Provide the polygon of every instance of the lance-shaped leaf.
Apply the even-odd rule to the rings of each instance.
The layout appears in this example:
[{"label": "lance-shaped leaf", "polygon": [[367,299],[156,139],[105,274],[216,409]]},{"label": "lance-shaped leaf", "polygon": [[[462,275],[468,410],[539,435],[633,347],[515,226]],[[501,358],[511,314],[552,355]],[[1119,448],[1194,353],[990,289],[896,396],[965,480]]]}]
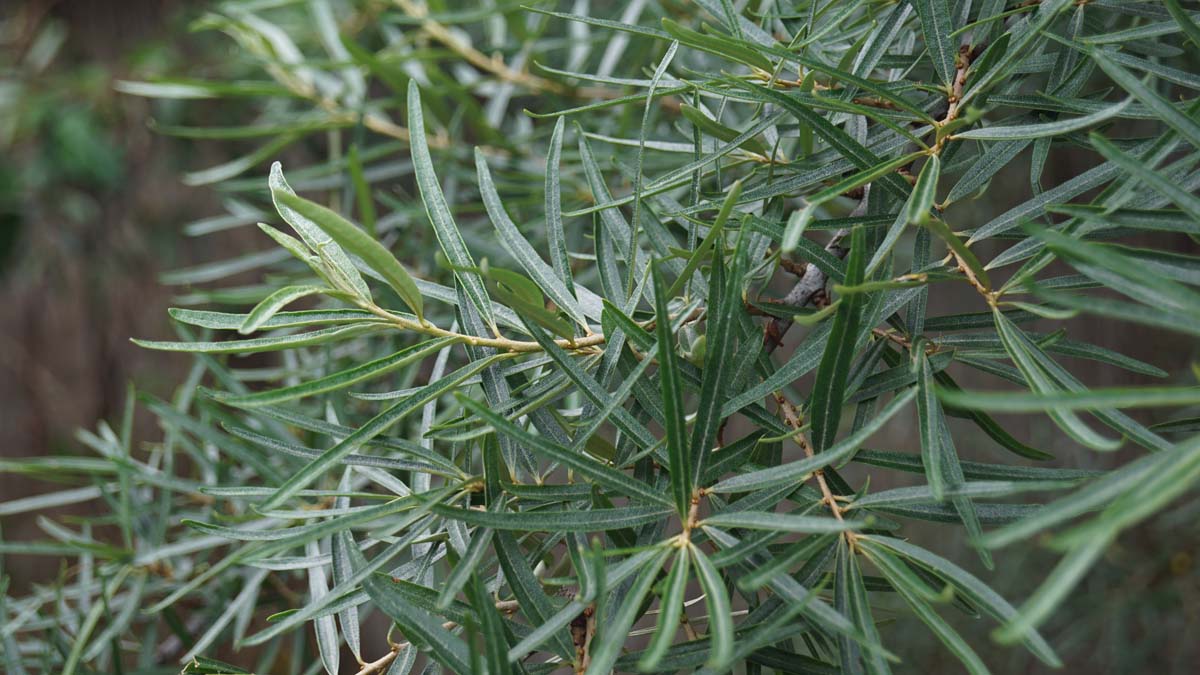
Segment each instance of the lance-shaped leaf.
[{"label": "lance-shaped leaf", "polygon": [[1108,245],[1076,240],[1056,232],[1030,226],[1035,235],[1044,241],[1052,251],[1086,276],[1127,296],[1150,306],[1172,309],[1196,319],[1200,319],[1200,293],[1185,285],[1160,274],[1147,274],[1144,262],[1127,254],[1121,249]]},{"label": "lance-shaped leaf", "polygon": [[463,406],[480,417],[499,432],[507,435],[520,442],[528,449],[561,464],[607,488],[628,496],[652,503],[668,506],[672,504],[672,500],[645,484],[615,469],[600,463],[568,448],[560,446],[545,437],[530,433],[484,405],[460,393],[457,398]]},{"label": "lance-shaped leaf", "polygon": [[740,297],[741,258],[735,254],[733,270],[726,274],[723,252],[715,252],[710,283],[709,304],[702,378],[691,444],[690,459],[693,485],[699,481],[720,429],[724,422],[722,410],[733,375],[730,355],[734,346],[733,340],[739,312],[742,308]]},{"label": "lance-shaped leaf", "polygon": [[868,600],[866,588],[858,561],[845,539],[840,539],[837,543],[836,565],[834,575],[834,598],[836,609],[853,620],[863,635],[876,648],[864,654],[857,644],[847,636],[838,636],[838,647],[844,672],[861,672],[864,665],[869,675],[890,675],[891,669],[881,655],[883,649]]},{"label": "lance-shaped leaf", "polygon": [[504,207],[491,176],[487,162],[481,150],[476,148],[475,159],[480,190],[485,208],[500,237],[501,243],[537,284],[538,288],[577,323],[586,328],[587,324],[582,309],[571,291],[552,268],[542,259],[512,221]]},{"label": "lance-shaped leaf", "polygon": [[566,286],[569,292],[573,294],[575,290],[567,252],[565,231],[563,223],[560,166],[565,118],[560,117],[556,122],[549,144],[546,161],[545,194],[545,209],[547,233],[549,243],[551,263],[555,272]]},{"label": "lance-shaped leaf", "polygon": [[473,577],[476,571],[483,562],[484,556],[488,554],[494,531],[487,528],[477,528],[473,534],[465,552],[451,571],[442,582],[436,601],[436,609],[443,610],[450,606],[459,592]]},{"label": "lance-shaped leaf", "polygon": [[867,524],[862,521],[845,521],[827,517],[749,511],[720,512],[707,517],[702,521],[701,525],[729,528],[738,528],[816,534],[847,531],[861,528]]},{"label": "lance-shaped leaf", "polygon": [[409,599],[399,594],[386,576],[372,575],[363,580],[363,586],[376,606],[394,621],[408,638],[421,650],[429,652],[432,657],[452,672],[470,673],[470,658],[468,646],[463,640],[443,626],[441,621],[422,608],[412,605]]},{"label": "lance-shaped leaf", "polygon": [[735,181],[730,187],[714,221],[705,238],[696,248],[689,258],[685,266],[667,292],[668,297],[673,297],[677,295],[691,278],[700,265],[712,256],[723,256],[723,250],[725,245],[724,228],[741,193],[741,181]]},{"label": "lance-shaped leaf", "polygon": [[1118,116],[1130,105],[1133,99],[1128,98],[1120,102],[1091,114],[1076,118],[1036,124],[1023,124],[1008,126],[993,126],[970,130],[954,134],[951,138],[958,139],[1009,141],[1023,139],[1031,139],[1065,135],[1077,131],[1088,128],[1096,124]]},{"label": "lance-shaped leaf", "polygon": [[674,563],[668,576],[659,603],[659,615],[654,636],[650,644],[642,654],[637,666],[643,670],[652,670],[656,669],[673,642],[679,628],[685,600],[685,594],[690,578],[690,555],[683,550],[676,554]]},{"label": "lance-shaped leaf", "polygon": [[419,319],[423,319],[423,302],[414,280],[394,256],[373,237],[332,210],[286,191],[280,191],[275,194],[276,202],[293,210],[318,226],[345,251],[359,257],[368,266],[380,275]]},{"label": "lance-shaped leaf", "polygon": [[906,219],[908,223],[923,224],[929,221],[930,211],[934,204],[941,170],[941,158],[937,155],[931,155],[927,160],[920,173],[911,195],[905,207]]},{"label": "lance-shaped leaf", "polygon": [[660,507],[620,507],[588,510],[554,511],[487,512],[435,504],[433,510],[436,514],[472,525],[502,530],[534,532],[594,532],[634,527],[663,519],[670,511]]},{"label": "lance-shaped leaf", "polygon": [[990,672],[976,653],[950,625],[936,613],[930,604],[931,594],[927,584],[899,559],[883,547],[873,545],[871,542],[862,542],[862,550],[914,612],[963,664],[971,675],[985,675]]},{"label": "lance-shaped leaf", "polygon": [[716,672],[724,671],[729,665],[733,657],[735,639],[729,597],[725,586],[725,582],[712,562],[699,548],[689,542],[688,550],[693,560],[699,582],[705,594],[708,612],[711,649],[706,666]]},{"label": "lance-shaped leaf", "polygon": [[925,41],[934,69],[944,85],[948,87],[954,83],[956,70],[955,63],[957,51],[956,42],[952,36],[952,10],[950,0],[914,0],[913,4],[917,11]]},{"label": "lance-shaped leaf", "polygon": [[238,327],[238,332],[243,335],[252,333],[258,329],[285,306],[298,299],[311,295],[328,292],[332,290],[322,286],[302,285],[281,288],[262,300],[246,317],[242,325]]},{"label": "lance-shaped leaf", "polygon": [[384,330],[389,326],[376,322],[363,322],[358,324],[344,325],[300,333],[242,340],[185,342],[130,339],[133,343],[145,348],[166,351],[211,354],[234,354],[278,351],[325,344]]},{"label": "lance-shaped leaf", "polygon": [[420,90],[415,80],[409,80],[407,97],[410,144],[414,170],[426,213],[446,257],[455,268],[455,276],[466,295],[484,322],[493,332],[497,331],[492,307],[482,280],[474,270],[476,265],[464,241],[440,186],[429,151],[426,136]]},{"label": "lance-shaped leaf", "polygon": [[1194,219],[1200,219],[1200,198],[1173,182],[1138,159],[1123,151],[1107,139],[1097,134],[1089,134],[1089,141],[1106,159],[1112,162],[1169,199]]},{"label": "lance-shaped leaf", "polygon": [[989,410],[995,412],[1039,412],[1051,408],[1074,410],[1088,410],[1110,408],[1185,406],[1200,404],[1200,387],[1162,388],[1136,388],[1090,389],[1080,391],[1059,391],[1043,393],[1027,392],[988,392],[953,389],[937,389],[937,396],[947,405],[965,408]]},{"label": "lance-shaped leaf", "polygon": [[[522,612],[534,627],[545,625],[555,613],[555,608],[520,548],[516,538],[512,533],[501,531],[493,535],[495,553],[509,587],[520,604]],[[565,659],[575,651],[565,631],[560,630],[554,634],[554,650]]]},{"label": "lance-shaped leaf", "polygon": [[[738,137],[740,133],[709,117],[702,109],[686,104],[680,104],[680,113],[704,134],[728,142]],[[770,151],[758,137],[743,140],[739,146],[746,150],[762,155],[768,155]]]},{"label": "lance-shaped leaf", "polygon": [[[1010,603],[976,577],[953,563],[922,548],[898,539],[877,535],[862,536],[864,542],[874,544],[916,564],[953,586],[966,600],[1001,622],[1007,622],[1017,615],[1017,611]],[[1052,667],[1061,667],[1061,661],[1051,647],[1039,633],[1034,631],[1025,636],[1023,643],[1040,660]]]},{"label": "lance-shaped leaf", "polygon": [[368,300],[371,296],[369,289],[360,274],[342,248],[322,227],[308,216],[297,211],[284,200],[297,195],[287,182],[283,175],[280,162],[272,163],[268,184],[274,204],[279,214],[300,236],[306,246],[328,263],[326,276],[344,281],[348,288],[342,290],[355,293],[360,297]]},{"label": "lance-shaped leaf", "polygon": [[[833,326],[818,368],[808,409],[808,419],[812,425],[811,440],[814,450],[819,453],[830,447],[837,433],[841,417],[845,386],[856,349],[862,311],[867,301],[867,294],[854,293],[843,297],[834,318]],[[857,226],[852,232],[849,259],[847,265],[846,286],[860,285],[864,280],[865,265],[867,258],[865,230]]]},{"label": "lance-shaped leaf", "polygon": [[924,352],[922,343],[918,342],[916,346],[917,352],[914,366],[917,371],[917,402],[921,455],[927,481],[934,497],[939,503],[943,499],[946,489],[947,454],[950,450],[942,445],[942,411],[936,396],[932,370],[928,359]]},{"label": "lance-shaped leaf", "polygon": [[[1060,390],[1037,362],[1033,352],[1041,349],[1031,341],[1006,317],[997,310],[994,314],[999,336],[1004,344],[1006,350],[1032,390],[1037,393],[1046,394],[1056,393]],[[1094,431],[1076,415],[1070,411],[1055,407],[1049,407],[1045,412],[1067,433],[1081,443],[1097,450],[1111,451],[1119,447],[1121,443],[1119,439],[1108,439]]]},{"label": "lance-shaped leaf", "polygon": [[[330,615],[315,619],[313,623],[318,649],[323,666],[328,675],[337,675],[339,668],[340,642],[334,617]],[[309,597],[310,602],[319,602],[329,591],[328,580],[323,565],[316,565],[308,569]],[[319,544],[314,541],[307,544],[305,549],[306,555],[315,556],[319,554]]]},{"label": "lance-shaped leaf", "polygon": [[772,65],[768,59],[745,42],[711,32],[701,33],[665,17],[662,21],[663,29],[682,44],[729,59],[734,62],[767,71],[771,71]]},{"label": "lance-shaped leaf", "polygon": [[490,366],[498,360],[512,355],[501,354],[473,362],[446,376],[419,389],[408,397],[387,408],[290,477],[275,493],[260,506],[260,510],[268,510],[276,508],[317,479],[344,458],[415,411],[420,410],[427,402],[456,389],[463,381]]},{"label": "lance-shaped leaf", "polygon": [[739,492],[764,489],[792,482],[801,482],[816,470],[839,463],[852,455],[863,443],[916,396],[916,388],[909,388],[899,394],[873,418],[835,445],[815,456],[789,463],[740,474],[720,482],[708,489],[713,492]]},{"label": "lance-shaped leaf", "polygon": [[1189,15],[1183,8],[1178,0],[1165,0],[1166,7],[1171,16],[1195,46],[1200,47],[1200,26],[1198,26],[1193,16]]},{"label": "lance-shaped leaf", "polygon": [[241,407],[272,405],[303,397],[335,391],[367,380],[379,377],[408,365],[419,362],[445,348],[461,341],[459,337],[442,337],[416,344],[385,357],[342,371],[287,387],[271,390],[238,395],[214,392],[213,397],[225,404]]},{"label": "lance-shaped leaf", "polygon": [[659,573],[663,562],[669,553],[668,548],[656,553],[653,558],[644,565],[617,610],[603,622],[593,643],[586,675],[606,675],[612,671],[613,665],[621,654],[631,628],[643,610],[644,601]]},{"label": "lance-shaped leaf", "polygon": [[1109,504],[1098,517],[1051,541],[1058,547],[1068,547],[1069,551],[1016,615],[993,634],[1000,642],[1009,643],[1028,638],[1062,601],[1122,530],[1139,522],[1194,487],[1200,476],[1200,441],[1194,439],[1176,448],[1159,454],[1158,469]]},{"label": "lance-shaped leaf", "polygon": [[692,496],[693,467],[689,466],[683,406],[683,387],[675,350],[675,338],[671,331],[671,319],[667,303],[667,292],[657,265],[652,265],[654,282],[656,313],[656,332],[658,343],[659,375],[665,419],[666,440],[671,486],[676,508],[682,517],[689,512]]},{"label": "lance-shaped leaf", "polygon": [[1183,112],[1113,60],[1104,49],[1089,47],[1086,52],[1104,72],[1117,84],[1152,110],[1157,118],[1177,132],[1195,148],[1200,148],[1200,123]]}]

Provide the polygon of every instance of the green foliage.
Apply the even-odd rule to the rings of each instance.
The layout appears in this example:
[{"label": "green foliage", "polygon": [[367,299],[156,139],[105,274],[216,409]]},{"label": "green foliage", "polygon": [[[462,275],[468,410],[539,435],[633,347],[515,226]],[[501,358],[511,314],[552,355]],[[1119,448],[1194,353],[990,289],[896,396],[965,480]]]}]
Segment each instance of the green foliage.
[{"label": "green foliage", "polygon": [[[999,642],[1018,644],[1051,667],[1060,661],[1040,627],[1112,543],[1200,482],[1200,439],[1194,414],[1152,429],[1122,411],[1200,406],[1193,373],[1171,373],[1089,342],[1071,319],[1092,313],[1126,331],[1142,324],[1200,335],[1200,260],[1177,249],[1200,232],[1198,82],[1186,69],[1198,18],[1178,3],[823,2],[635,4],[587,17],[553,6],[314,2],[220,2],[196,26],[226,32],[244,52],[224,79],[123,82],[123,92],[160,99],[221,99],[254,117],[232,128],[168,127],[164,134],[258,144],[241,158],[189,175],[228,194],[229,214],[186,230],[195,236],[261,221],[278,252],[245,255],[172,275],[204,309],[173,309],[180,341],[138,341],[143,347],[196,354],[192,371],[171,401],[139,398],[165,432],[160,443],[135,444],[129,423],[80,436],[100,457],[7,461],[1,468],[72,483],[61,491],[0,505],[5,517],[103,498],[114,511],[94,520],[42,520],[45,542],[0,541],[3,554],[65,556],[75,562],[60,584],[0,605],[7,672],[109,670],[179,658],[190,672],[237,672],[215,660],[254,645],[258,672],[336,672],[349,651],[367,672],[407,673],[423,658],[450,672],[727,672],[887,672],[900,666],[884,620],[898,608],[973,673],[986,672],[993,644],[969,644],[956,627],[960,615],[987,614]],[[942,551],[958,530],[985,567],[1003,567],[1006,546],[1036,538],[1062,559],[1016,606]],[[1089,388],[1057,359],[1065,355],[1168,380],[1157,387]],[[971,200],[1009,189],[1006,166],[1028,153],[1032,196],[989,216]],[[1029,462],[1128,448],[1132,459],[1110,473],[1037,466]],[[989,414],[1035,414],[1057,430],[1039,449],[1017,439]],[[866,449],[885,423],[915,429],[917,452]],[[1058,185],[1039,185],[1046,161],[1083,155],[1091,168]],[[394,626],[390,651],[368,654],[366,635],[373,614]],[[972,310],[930,317],[931,303],[965,291]],[[997,464],[961,459],[966,444],[986,446]],[[209,286],[250,270],[261,284]],[[924,482],[897,488],[896,474]]]}]

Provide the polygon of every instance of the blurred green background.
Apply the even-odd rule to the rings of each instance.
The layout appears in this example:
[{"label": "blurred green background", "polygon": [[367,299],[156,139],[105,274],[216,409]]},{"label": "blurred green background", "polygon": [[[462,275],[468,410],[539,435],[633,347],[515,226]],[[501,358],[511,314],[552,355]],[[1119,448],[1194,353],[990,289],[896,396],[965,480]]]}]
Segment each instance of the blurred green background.
[{"label": "blurred green background", "polygon": [[[134,348],[128,337],[170,337],[166,309],[184,288],[159,283],[163,272],[263,247],[250,232],[197,239],[184,238],[181,225],[217,213],[219,202],[213,190],[183,186],[179,174],[234,157],[234,149],[211,143],[168,139],[154,135],[149,120],[170,121],[180,102],[166,104],[117,94],[112,85],[117,79],[146,79],[166,73],[200,78],[232,46],[214,32],[189,33],[187,23],[202,11],[204,3],[160,0],[89,1],[7,1],[0,10],[0,457],[83,453],[73,438],[74,429],[119,416],[127,381],[160,396],[168,396],[188,364],[184,358]],[[1195,673],[1200,668],[1200,506],[1194,495],[1121,540],[1045,630],[1064,656],[1069,673]],[[1198,349],[1191,339],[1082,318],[1071,327],[1090,340],[1147,361],[1173,373],[1186,372]],[[884,628],[886,640],[907,662],[899,671],[958,672],[960,667],[910,618]],[[1056,452],[1062,465],[1101,469],[1130,458],[1097,455],[1064,445],[1051,426],[1039,419],[1008,417],[1014,435]],[[1012,549],[999,558],[995,584],[1010,597],[1021,598],[1051,565],[1054,557],[1036,549]],[[1021,650],[985,650],[989,625],[983,620],[960,626],[997,672],[1041,672],[1041,668]],[[1007,169],[988,201],[968,207],[991,213],[1028,198],[1031,188],[1019,161]],[[43,559],[6,559],[17,589],[53,576],[57,567]],[[1149,383],[1123,371],[1066,361],[1087,384]],[[53,487],[0,472],[0,500],[14,499]],[[895,425],[875,442],[892,450],[917,448],[914,430]],[[970,427],[958,426],[964,435],[958,449],[968,459],[996,459],[994,447],[972,441]],[[981,572],[962,540],[932,541],[933,548]],[[1052,186],[1091,165],[1066,161],[1049,165],[1041,182]],[[945,293],[933,295],[934,315],[971,309],[969,291],[959,304]],[[34,535],[34,523],[10,519],[2,523],[6,539]],[[153,419],[143,414],[136,438],[154,438]],[[220,115],[236,121],[238,110],[225,108]]]}]

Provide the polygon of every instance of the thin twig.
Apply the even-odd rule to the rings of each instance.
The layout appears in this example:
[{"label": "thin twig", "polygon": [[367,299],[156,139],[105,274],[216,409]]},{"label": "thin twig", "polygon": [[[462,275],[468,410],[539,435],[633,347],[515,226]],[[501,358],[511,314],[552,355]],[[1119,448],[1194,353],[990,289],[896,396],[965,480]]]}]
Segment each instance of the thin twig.
[{"label": "thin twig", "polygon": [[511,68],[497,55],[487,56],[462,40],[442,24],[428,17],[427,9],[408,0],[395,0],[396,4],[410,17],[421,20],[421,30],[432,38],[441,43],[473,65],[496,76],[503,81],[519,85],[536,92],[564,93],[566,89],[559,83]]},{"label": "thin twig", "polygon": [[[794,430],[793,438],[809,458],[815,455],[814,450],[806,435],[801,430],[803,426],[803,422],[797,408],[780,392],[775,392],[774,397],[784,417],[785,422]],[[823,503],[827,504],[837,520],[843,521],[842,509],[838,504],[838,500],[829,487],[824,476],[823,470],[818,469],[812,473],[817,482],[823,497]]]}]

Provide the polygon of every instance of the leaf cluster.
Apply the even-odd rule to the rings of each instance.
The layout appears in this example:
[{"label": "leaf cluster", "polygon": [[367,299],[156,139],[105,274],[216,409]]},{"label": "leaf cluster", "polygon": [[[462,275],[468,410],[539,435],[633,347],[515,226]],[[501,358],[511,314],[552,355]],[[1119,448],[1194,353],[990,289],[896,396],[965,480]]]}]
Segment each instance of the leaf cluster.
[{"label": "leaf cluster", "polygon": [[[233,669],[205,656],[258,646],[260,672],[343,672],[349,654],[363,673],[464,672],[804,672],[887,673],[899,667],[879,607],[901,607],[974,674],[989,667],[955,627],[958,616],[988,616],[997,642],[1017,644],[1051,667],[1061,661],[1039,628],[1120,535],[1192,491],[1200,476],[1195,373],[1170,373],[1077,335],[1076,315],[1096,315],[1124,330],[1162,329],[1200,336],[1200,260],[1180,251],[1200,234],[1200,134],[1194,66],[1198,17],[1175,2],[959,1],[727,3],[538,6],[314,1],[217,3],[196,27],[226,33],[241,50],[228,79],[123,82],[125,93],[159,99],[218,99],[253,118],[241,126],[159,125],[161,133],[253,149],[184,179],[220,190],[228,213],[184,226],[196,238],[258,224],[272,248],[170,273],[164,281],[186,288],[172,313],[179,341],[136,341],[146,348],[193,354],[193,368],[171,401],[131,394],[122,426],[80,434],[97,456],[6,461],[2,468],[73,484],[37,498],[0,503],[0,516],[24,515],[67,504],[104,499],[112,513],[95,521],[40,520],[46,541],[0,543],[0,553],[73,558],[61,583],[0,605],[7,672],[101,670],[178,658],[192,674]],[[1040,541],[1062,557],[1021,603],[1011,604],[980,575],[930,549],[953,530],[988,570],[1017,542]],[[1089,388],[1062,359],[1163,379],[1156,387]],[[1047,461],[1125,448],[1136,458],[1109,472],[1054,467]],[[1012,413],[1035,415],[1055,430],[1051,447],[1032,447],[1004,427]],[[157,417],[164,438],[142,447],[130,437],[134,407]],[[1048,162],[1084,156],[1090,168],[1058,184],[1042,185]],[[915,429],[912,452],[875,447],[885,425]],[[362,633],[373,614],[394,626],[383,654]],[[971,310],[934,316],[928,309],[965,288]],[[1014,201],[1010,170],[1028,167],[1029,194]],[[1149,427],[1123,411],[1151,407],[1167,422]],[[965,444],[986,447],[989,463],[963,459]],[[258,282],[213,284],[249,271]]]}]

